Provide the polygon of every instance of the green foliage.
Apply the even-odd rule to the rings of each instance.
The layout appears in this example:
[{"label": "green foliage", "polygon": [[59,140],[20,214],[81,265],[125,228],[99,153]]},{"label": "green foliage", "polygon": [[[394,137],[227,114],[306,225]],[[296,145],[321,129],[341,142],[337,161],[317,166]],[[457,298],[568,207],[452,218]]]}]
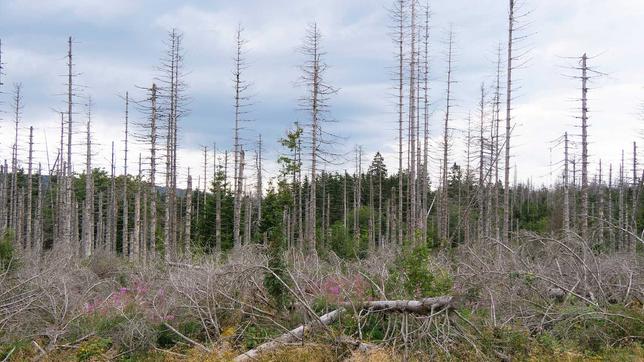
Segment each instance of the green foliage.
[{"label": "green foliage", "polygon": [[0,240],[0,272],[6,272],[7,270],[15,268],[16,264],[16,260],[14,260],[14,248],[13,241],[15,237],[13,230],[7,230]]},{"label": "green foliage", "polygon": [[78,361],[86,361],[90,360],[94,357],[99,357],[104,353],[111,347],[112,343],[109,339],[99,338],[92,338],[80,344],[76,352],[76,357]]},{"label": "green foliage", "polygon": [[252,349],[269,339],[274,335],[278,333],[271,328],[259,325],[249,325],[243,332],[243,339],[246,349]]},{"label": "green foliage", "polygon": [[267,273],[264,278],[264,285],[275,304],[278,309],[282,309],[289,303],[290,297],[287,287],[283,283],[287,283],[289,279],[286,271],[286,264],[283,257],[283,252],[277,241],[271,241],[269,244],[269,255],[268,266],[272,273]]},{"label": "green foliage", "polygon": [[407,297],[412,298],[437,296],[447,294],[451,291],[453,282],[448,273],[444,271],[431,271],[429,267],[429,249],[425,246],[420,246],[412,250],[407,250],[398,258],[390,269],[390,276],[387,282],[388,289],[392,289],[403,297]]},{"label": "green foliage", "polygon": [[608,313],[595,310],[591,307],[568,307],[568,313],[552,327],[552,334],[561,340],[569,340],[575,343],[578,349],[595,354],[601,354],[612,346],[625,346],[634,341],[642,342],[642,336],[644,336],[644,315],[641,310],[631,309],[616,305],[610,307]]},{"label": "green foliage", "polygon": [[331,226],[329,245],[330,249],[338,256],[343,259],[351,259],[355,257],[357,252],[356,247],[353,236],[351,235],[349,230],[345,228],[342,222],[338,221]]}]

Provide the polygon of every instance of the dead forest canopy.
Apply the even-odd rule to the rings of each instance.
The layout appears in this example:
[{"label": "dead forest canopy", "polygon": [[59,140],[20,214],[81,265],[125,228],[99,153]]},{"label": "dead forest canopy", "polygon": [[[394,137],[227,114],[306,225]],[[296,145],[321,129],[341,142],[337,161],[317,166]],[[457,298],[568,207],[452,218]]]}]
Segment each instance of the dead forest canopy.
[{"label": "dead forest canopy", "polygon": [[[333,146],[342,137],[328,132],[334,96],[340,91],[327,82],[323,32],[315,22],[303,31],[299,85],[302,121],[284,125],[285,136],[277,141],[281,148],[277,174],[265,174],[263,138],[250,142],[242,134],[251,102],[243,28],[236,32],[232,80],[231,148],[202,147],[203,169],[186,171],[178,161],[180,133],[189,105],[182,32],[174,28],[167,35],[154,80],[124,95],[123,139],[113,140],[109,168],[96,168],[90,99],[76,83],[76,64],[82,64],[82,57],[74,57],[72,36],[66,44],[65,108],[55,114],[61,125],[47,165],[34,162],[33,128],[23,121],[22,85],[5,86],[2,78],[18,64],[3,64],[0,41],[0,83],[3,131],[12,133],[13,145],[3,147],[0,171],[0,358],[7,360],[88,360],[104,358],[130,360],[428,360],[497,360],[614,358],[633,361],[644,356],[644,281],[641,267],[644,244],[644,170],[638,167],[638,139],[624,142],[620,164],[607,164],[589,157],[589,80],[598,74],[583,51],[573,65],[580,92],[576,131],[561,130],[561,174],[553,184],[542,186],[517,180],[512,158],[514,76],[524,63],[527,13],[515,0],[509,1],[506,35],[501,33],[494,85],[458,84],[479,89],[478,109],[471,111],[465,135],[465,157],[454,156],[452,33],[449,37],[444,109],[433,111],[430,97],[429,52],[431,18],[428,6],[415,0],[396,0],[389,6],[394,98],[391,124],[395,124],[396,170],[389,169],[381,153],[365,154],[359,145],[351,156],[337,154]],[[429,139],[430,112],[442,113],[438,145]],[[147,154],[128,155],[128,144],[144,145]],[[124,145],[124,159],[115,160],[114,144]],[[84,154],[72,153],[72,145],[83,144]]]}]

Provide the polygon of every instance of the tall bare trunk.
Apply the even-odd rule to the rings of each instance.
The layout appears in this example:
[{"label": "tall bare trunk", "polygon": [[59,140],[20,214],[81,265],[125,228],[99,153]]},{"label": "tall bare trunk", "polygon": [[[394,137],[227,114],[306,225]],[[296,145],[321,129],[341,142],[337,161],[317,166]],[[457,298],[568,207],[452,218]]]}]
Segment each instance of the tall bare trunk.
[{"label": "tall bare trunk", "polygon": [[27,198],[26,203],[27,203],[25,212],[26,214],[26,222],[25,242],[27,250],[30,252],[32,248],[33,233],[33,220],[32,216],[33,212],[33,179],[32,181],[33,173],[33,127],[30,126],[29,133],[28,167],[27,182]]},{"label": "tall bare trunk", "polygon": [[125,102],[125,128],[124,135],[125,133],[124,147],[124,166],[123,183],[122,194],[123,198],[122,209],[122,249],[121,251],[123,256],[127,258],[131,252],[131,247],[129,237],[129,228],[128,223],[129,219],[128,196],[127,184],[128,180],[128,176],[127,165],[128,157],[129,111],[129,95],[126,91]]},{"label": "tall bare trunk", "polygon": [[184,256],[191,256],[191,238],[192,204],[192,178],[188,170],[187,183],[187,187],[185,201],[185,220],[184,224],[185,228],[184,233]]},{"label": "tall bare trunk", "polygon": [[503,203],[503,242],[509,242],[510,232],[510,216],[511,212],[510,205],[510,151],[511,127],[512,93],[513,47],[515,19],[515,0],[509,0],[508,33],[507,56],[506,109],[505,142],[504,186]]},{"label": "tall bare trunk", "polygon": [[582,123],[581,127],[582,131],[582,155],[581,196],[581,211],[580,216],[581,236],[586,242],[589,236],[588,229],[588,214],[589,210],[588,187],[588,154],[587,131],[587,91],[588,93],[587,82],[588,78],[587,71],[587,57],[584,53],[581,59],[582,77],[581,75],[582,84],[582,91],[581,106],[582,110],[581,119]]}]

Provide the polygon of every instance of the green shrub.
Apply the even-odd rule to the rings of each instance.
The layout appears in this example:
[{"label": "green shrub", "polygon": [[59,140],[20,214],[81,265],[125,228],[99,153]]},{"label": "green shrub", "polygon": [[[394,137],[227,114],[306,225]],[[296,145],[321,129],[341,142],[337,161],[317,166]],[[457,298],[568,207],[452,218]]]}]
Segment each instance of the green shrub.
[{"label": "green shrub", "polygon": [[453,282],[448,273],[441,270],[435,271],[431,271],[429,267],[429,249],[425,246],[420,246],[412,250],[407,250],[398,258],[390,269],[390,276],[387,282],[388,289],[399,290],[402,288],[402,292],[400,296],[412,298],[421,297],[432,297],[447,294],[451,291]]},{"label": "green shrub", "polygon": [[7,230],[0,240],[0,272],[5,272],[11,268],[11,269],[15,268],[16,264],[14,247],[13,242],[14,238],[14,234],[12,230]]},{"label": "green shrub", "polygon": [[92,338],[80,344],[76,352],[76,357],[78,361],[86,361],[90,360],[94,357],[100,356],[106,352],[110,348],[112,344],[109,339],[99,338]]}]

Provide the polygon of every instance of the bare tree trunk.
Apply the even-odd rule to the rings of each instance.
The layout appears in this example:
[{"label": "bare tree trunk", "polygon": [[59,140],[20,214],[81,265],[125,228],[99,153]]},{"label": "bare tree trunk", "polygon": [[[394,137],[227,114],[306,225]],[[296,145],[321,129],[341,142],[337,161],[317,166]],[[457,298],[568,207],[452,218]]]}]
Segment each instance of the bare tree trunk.
[{"label": "bare tree trunk", "polygon": [[563,213],[563,229],[565,237],[568,238],[570,237],[570,211],[569,188],[568,171],[569,157],[569,146],[568,135],[567,131],[564,135],[564,160],[563,183],[564,198]]},{"label": "bare tree trunk", "polygon": [[416,222],[416,130],[415,126],[416,122],[416,69],[417,71],[416,58],[417,54],[416,47],[416,37],[417,33],[416,26],[416,0],[411,0],[411,21],[410,30],[411,38],[410,43],[411,49],[409,71],[409,121],[408,125],[410,138],[409,143],[410,164],[409,171],[408,190],[409,194],[408,223],[408,237],[413,246],[415,243],[415,234],[414,230]]},{"label": "bare tree trunk", "polygon": [[67,113],[67,124],[68,128],[67,135],[67,168],[65,182],[66,187],[63,216],[64,220],[63,235],[63,241],[72,255],[76,254],[77,245],[71,246],[72,228],[72,183],[73,179],[72,166],[72,134],[73,124],[72,120],[73,110],[73,83],[72,42],[72,38],[71,35],[68,39],[68,80],[67,84],[68,88]]},{"label": "bare tree trunk", "polygon": [[219,254],[222,250],[221,241],[222,241],[221,236],[221,186],[218,186],[215,192],[215,209],[216,207],[215,214],[215,243],[216,241],[215,249]]},{"label": "bare tree trunk", "polygon": [[157,202],[156,179],[156,158],[157,136],[157,120],[158,116],[157,107],[157,88],[156,84],[153,84],[151,90],[151,95],[150,99],[151,103],[150,128],[150,134],[149,138],[150,146],[150,167],[149,182],[150,204],[149,242],[150,253],[153,258],[157,257],[156,243],[157,241]]},{"label": "bare tree trunk", "polygon": [[625,209],[626,204],[625,201],[625,193],[624,170],[624,150],[622,150],[621,162],[619,169],[619,183],[618,206],[618,221],[619,225],[618,234],[619,236],[617,244],[619,249],[626,248],[626,233],[624,232],[626,224]]},{"label": "bare tree trunk", "polygon": [[109,230],[109,251],[115,256],[117,252],[116,248],[117,230],[117,216],[118,212],[117,207],[116,184],[115,175],[115,163],[114,144],[112,141],[111,171],[110,199],[109,222],[108,221]]},{"label": "bare tree trunk", "polygon": [[122,214],[122,255],[127,258],[131,252],[131,247],[129,239],[129,230],[128,223],[129,219],[128,198],[127,186],[128,178],[127,164],[128,158],[128,148],[129,104],[129,95],[126,91],[125,102],[125,119],[124,162],[123,187],[122,191],[123,195]]},{"label": "bare tree trunk", "polygon": [[504,185],[504,190],[503,223],[504,223],[502,240],[507,243],[510,236],[510,215],[511,211],[510,206],[510,146],[511,133],[512,81],[513,47],[515,19],[515,0],[509,0],[508,35],[507,59],[506,106],[505,144]]},{"label": "bare tree trunk", "polygon": [[347,227],[347,184],[348,174],[346,170],[346,168],[344,172],[343,185],[343,225],[346,230]]},{"label": "bare tree trunk", "polygon": [[34,225],[34,242],[33,255],[39,257],[43,249],[44,236],[43,219],[44,200],[44,196],[42,170],[41,164],[39,162],[38,169],[38,177],[37,196],[36,217]]},{"label": "bare tree trunk", "polygon": [[582,123],[581,127],[582,131],[582,157],[581,204],[580,222],[581,226],[581,236],[586,242],[589,236],[588,231],[588,211],[589,206],[588,191],[588,173],[587,169],[588,165],[588,154],[587,131],[587,91],[588,93],[587,82],[588,78],[587,73],[587,57],[584,53],[581,59],[582,75],[581,79],[582,81],[582,112],[581,119]]},{"label": "bare tree trunk", "polygon": [[234,106],[235,110],[234,139],[234,150],[233,154],[234,158],[234,214],[233,239],[235,248],[239,248],[242,243],[240,236],[240,221],[242,203],[243,169],[242,165],[243,161],[241,155],[243,151],[240,138],[240,133],[244,103],[246,99],[243,93],[248,86],[241,76],[245,64],[242,56],[244,41],[241,36],[242,32],[241,26],[239,26],[236,33],[236,52],[234,62],[235,69],[233,73],[235,92],[235,102]]},{"label": "bare tree trunk", "polygon": [[499,182],[500,184],[499,173],[499,160],[501,152],[499,141],[500,133],[500,125],[501,121],[500,117],[501,101],[500,83],[501,73],[501,47],[499,43],[497,58],[497,68],[495,92],[495,100],[494,123],[492,126],[494,129],[494,138],[493,142],[494,146],[493,158],[494,168],[494,210],[493,219],[495,240],[499,241],[501,236],[499,215],[500,203]]},{"label": "bare tree trunk", "polygon": [[91,109],[91,99],[88,105],[88,117],[86,133],[86,168],[85,191],[85,205],[83,219],[83,244],[81,250],[83,257],[89,257],[92,253],[94,226],[93,220],[94,204],[94,188],[92,167],[91,158],[92,149],[91,146]]},{"label": "bare tree trunk", "polygon": [[0,235],[4,235],[6,231],[7,227],[8,210],[7,205],[8,198],[7,195],[7,187],[8,171],[5,158],[5,163],[3,167],[0,163],[0,174],[1,178],[0,183]]},{"label": "bare tree trunk", "polygon": [[631,196],[632,200],[631,217],[631,223],[632,233],[628,235],[630,235],[630,240],[629,244],[632,245],[633,251],[636,251],[636,241],[634,237],[638,232],[637,218],[638,214],[638,185],[637,162],[637,146],[636,142],[633,142],[633,150],[632,189]]},{"label": "bare tree trunk", "polygon": [[614,225],[613,199],[612,174],[612,162],[609,166],[608,194],[607,219],[610,226],[608,229],[608,239],[612,247],[616,248],[615,236],[614,229],[613,225]]},{"label": "bare tree trunk", "polygon": [[429,159],[429,97],[428,99],[429,86],[428,82],[429,76],[429,54],[428,50],[429,44],[429,7],[428,4],[425,8],[425,20],[423,44],[424,45],[423,60],[423,89],[424,93],[423,98],[424,135],[423,140],[423,151],[422,188],[422,204],[420,217],[422,230],[422,244],[426,243],[427,239],[427,219],[428,207],[429,185],[428,165]]},{"label": "bare tree trunk", "polygon": [[452,77],[453,34],[453,33],[450,29],[448,47],[448,61],[447,80],[446,103],[446,109],[444,121],[443,136],[443,149],[442,172],[442,188],[440,192],[441,198],[441,213],[439,231],[442,242],[446,242],[449,237],[449,208],[448,185],[448,162],[449,140],[449,125],[451,105],[451,87],[453,82]]},{"label": "bare tree trunk", "polygon": [[184,227],[185,225],[184,236],[184,255],[190,258],[191,252],[191,230],[192,208],[192,178],[190,174],[190,170],[188,170],[187,183],[187,187],[185,201],[185,220]]},{"label": "bare tree trunk", "polygon": [[396,0],[395,7],[392,11],[392,16],[396,24],[396,37],[394,40],[398,47],[398,51],[396,55],[398,62],[398,69],[396,79],[398,82],[397,88],[398,92],[398,157],[399,164],[398,177],[398,215],[397,219],[399,223],[397,230],[397,241],[400,246],[403,242],[403,230],[401,226],[403,217],[403,152],[403,127],[404,87],[404,52],[405,26],[405,0]]},{"label": "bare tree trunk", "polygon": [[360,215],[362,191],[361,176],[362,172],[361,171],[362,149],[360,145],[356,149],[356,178],[354,202],[354,239],[359,241],[360,237]]},{"label": "bare tree trunk", "polygon": [[[263,215],[262,214],[263,185],[263,171],[262,146],[263,148],[261,133],[258,138],[258,144],[256,154],[256,171],[257,175],[256,191],[255,200],[257,211],[257,215],[255,225],[255,229],[258,230],[261,225]],[[259,241],[264,243],[264,236],[259,234]]]},{"label": "bare tree trunk", "polygon": [[375,212],[373,196],[374,192],[373,177],[373,173],[369,171],[368,175],[369,179],[369,231],[368,229],[369,246],[370,250],[375,250],[376,245],[375,240],[375,227],[374,214]]},{"label": "bare tree trunk", "polygon": [[244,162],[245,154],[242,146],[240,149],[238,163],[239,161],[239,168],[236,175],[235,180],[236,185],[235,188],[236,192],[233,219],[234,217],[233,235],[234,247],[238,250],[241,246],[240,230],[241,214],[241,193],[243,186],[243,175],[245,160]]},{"label": "bare tree trunk", "polygon": [[25,239],[26,249],[30,254],[32,247],[33,233],[32,235],[33,221],[32,217],[33,211],[33,180],[32,182],[33,172],[33,127],[30,126],[29,133],[29,140],[28,163],[27,186],[26,215],[26,226]]},{"label": "bare tree trunk", "polygon": [[246,198],[246,206],[244,222],[245,222],[244,238],[244,242],[247,246],[252,242],[252,227],[251,229],[252,222],[252,195],[249,194]]},{"label": "bare tree trunk", "polygon": [[485,214],[490,212],[490,210],[485,208],[486,193],[489,191],[486,189],[484,173],[485,164],[484,149],[485,144],[484,133],[485,111],[485,85],[481,83],[481,97],[479,106],[480,108],[479,131],[479,169],[478,192],[479,213],[478,220],[478,234],[479,240],[489,236],[485,232],[485,227],[484,220],[486,220]]},{"label": "bare tree trunk", "polygon": [[599,163],[598,183],[597,198],[597,216],[599,231],[600,240],[604,241],[606,237],[605,232],[605,207],[603,177],[602,165],[602,161],[600,158]]},{"label": "bare tree trunk", "polygon": [[104,218],[103,193],[99,191],[98,196],[97,208],[98,206],[97,215],[96,229],[95,242],[95,249],[101,247],[99,246],[104,245],[105,239],[104,240],[105,232],[105,227]]},{"label": "bare tree trunk", "polygon": [[135,185],[136,185],[135,195],[133,228],[132,237],[130,242],[131,246],[129,260],[139,262],[142,260],[141,255],[141,232],[142,228],[141,211],[142,185],[142,176],[141,155],[139,152],[138,172]]},{"label": "bare tree trunk", "polygon": [[14,143],[12,147],[12,165],[11,170],[12,174],[10,200],[11,204],[10,213],[10,226],[16,235],[16,242],[18,246],[22,242],[19,237],[20,233],[19,226],[19,211],[20,209],[18,204],[19,200],[18,189],[18,138],[23,105],[22,105],[21,84],[18,83],[14,85],[14,105]]}]

